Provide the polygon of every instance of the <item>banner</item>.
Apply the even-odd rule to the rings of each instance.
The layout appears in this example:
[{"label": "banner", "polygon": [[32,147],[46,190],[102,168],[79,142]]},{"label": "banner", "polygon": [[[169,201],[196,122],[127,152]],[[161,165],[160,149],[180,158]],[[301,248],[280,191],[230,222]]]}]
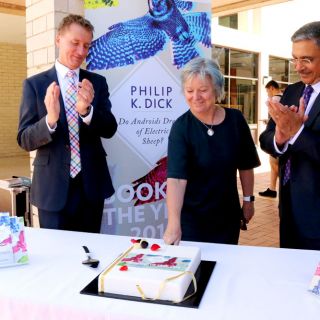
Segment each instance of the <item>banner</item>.
[{"label": "banner", "polygon": [[161,238],[166,227],[167,211],[165,202],[166,194],[166,175],[168,135],[174,120],[188,109],[182,93],[180,82],[180,69],[194,57],[201,56],[211,57],[211,0],[192,1],[170,0],[85,0],[85,15],[93,24],[95,28],[94,39],[87,60],[87,69],[105,76],[109,87],[112,111],[118,121],[118,131],[112,139],[103,141],[106,150],[109,167],[116,192],[114,196],[106,200],[102,225],[102,232],[111,234]]}]

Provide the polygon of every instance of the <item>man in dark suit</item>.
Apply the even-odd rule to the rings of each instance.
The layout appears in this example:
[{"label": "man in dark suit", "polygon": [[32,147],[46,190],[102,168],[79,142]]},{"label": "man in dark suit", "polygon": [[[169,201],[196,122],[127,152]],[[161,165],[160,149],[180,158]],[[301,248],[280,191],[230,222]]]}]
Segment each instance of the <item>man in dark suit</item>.
[{"label": "man in dark suit", "polygon": [[40,226],[46,228],[92,232],[99,232],[104,203],[104,199],[111,196],[114,191],[106,160],[106,155],[101,142],[101,138],[111,138],[117,130],[117,122],[111,111],[108,88],[105,78],[98,75],[79,68],[86,57],[93,37],[93,26],[89,21],[78,15],[69,15],[63,19],[59,26],[56,38],[56,45],[59,50],[58,57],[53,68],[25,80],[21,105],[18,135],[17,139],[20,146],[27,151],[37,150],[34,162],[34,170],[31,189],[31,203],[38,208]]},{"label": "man in dark suit", "polygon": [[320,20],[303,26],[292,35],[292,62],[302,81],[288,86],[279,102],[268,101],[269,113],[272,118],[269,122],[266,129],[260,136],[260,143],[263,150],[274,156],[279,156],[280,174],[280,197],[279,201],[280,221],[280,246],[287,248],[309,249],[320,250]]}]

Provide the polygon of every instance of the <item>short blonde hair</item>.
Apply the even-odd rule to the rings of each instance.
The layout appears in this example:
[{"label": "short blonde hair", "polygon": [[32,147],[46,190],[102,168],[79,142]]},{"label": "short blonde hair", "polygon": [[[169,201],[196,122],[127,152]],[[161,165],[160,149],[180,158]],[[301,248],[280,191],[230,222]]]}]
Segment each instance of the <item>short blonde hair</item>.
[{"label": "short blonde hair", "polygon": [[197,57],[188,62],[182,70],[181,79],[182,87],[184,87],[187,80],[194,77],[198,75],[203,79],[207,76],[211,79],[213,87],[215,92],[215,96],[218,102],[222,101],[225,95],[224,90],[224,77],[220,70],[219,63],[215,60],[208,59],[200,57]]},{"label": "short blonde hair", "polygon": [[79,25],[91,33],[93,37],[94,27],[90,21],[81,16],[82,15],[69,14],[69,15],[63,18],[58,27],[58,33],[62,33],[66,29],[72,24],[77,24]]}]

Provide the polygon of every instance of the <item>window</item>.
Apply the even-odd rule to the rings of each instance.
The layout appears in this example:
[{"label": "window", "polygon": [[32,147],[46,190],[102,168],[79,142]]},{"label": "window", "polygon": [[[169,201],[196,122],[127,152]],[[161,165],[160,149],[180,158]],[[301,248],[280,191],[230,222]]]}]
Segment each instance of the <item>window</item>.
[{"label": "window", "polygon": [[258,73],[257,70],[257,61],[258,55],[254,53],[234,50],[230,50],[230,75],[233,76],[251,78],[257,78]]},{"label": "window", "polygon": [[236,79],[230,78],[230,85],[229,89],[230,99],[230,106],[239,109],[243,114],[249,124],[252,124],[256,123],[256,103],[257,81],[253,80],[240,79]]},{"label": "window", "polygon": [[215,58],[218,62],[219,63],[221,72],[225,75],[229,75],[229,49],[224,48],[215,46],[212,53],[214,60]]},{"label": "window", "polygon": [[219,25],[230,28],[237,29],[238,29],[238,14],[235,14],[231,15],[219,17]]},{"label": "window", "polygon": [[285,89],[290,83],[293,83],[299,81],[299,77],[293,66],[290,64],[288,59],[281,58],[272,56],[270,56],[269,59],[269,76],[274,80],[278,82],[280,86],[281,89]]},{"label": "window", "polygon": [[215,46],[213,50],[213,58],[218,60],[221,70],[225,77],[225,98],[222,104],[227,107],[235,108],[241,110],[249,125],[250,124],[257,124],[257,101],[258,79],[258,54],[250,52],[236,50]]}]

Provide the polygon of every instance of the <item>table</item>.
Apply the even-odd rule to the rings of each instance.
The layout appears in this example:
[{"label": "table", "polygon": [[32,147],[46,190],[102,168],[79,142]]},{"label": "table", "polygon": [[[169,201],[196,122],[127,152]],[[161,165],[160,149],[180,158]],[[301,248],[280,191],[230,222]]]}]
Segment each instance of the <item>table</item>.
[{"label": "table", "polygon": [[[85,320],[137,319],[141,320],[154,319],[168,320],[173,319],[209,319],[220,320],[243,319],[247,320],[302,319],[320,319],[320,298],[307,291],[311,278],[320,259],[320,251],[299,250],[200,243],[195,244],[201,247],[203,260],[218,261],[200,305],[197,309],[112,299],[79,294],[81,290],[99,274],[110,262],[131,245],[129,237],[53,230],[30,228],[25,228],[30,260],[29,265],[0,269],[0,319],[28,320],[67,319]],[[100,265],[96,270],[81,264],[86,257],[81,245],[87,245],[92,253],[92,257],[100,259]],[[194,245],[195,243],[183,242],[184,245]]]}]

